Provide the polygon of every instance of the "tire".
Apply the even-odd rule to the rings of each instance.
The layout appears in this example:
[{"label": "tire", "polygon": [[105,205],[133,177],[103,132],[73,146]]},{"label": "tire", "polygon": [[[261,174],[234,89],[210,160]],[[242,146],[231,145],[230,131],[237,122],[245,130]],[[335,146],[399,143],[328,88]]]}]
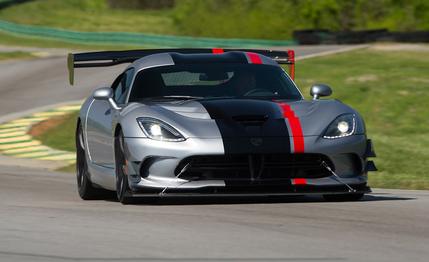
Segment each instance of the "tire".
[{"label": "tire", "polygon": [[129,185],[127,174],[124,171],[124,167],[126,164],[126,160],[124,146],[124,139],[121,130],[115,138],[115,162],[116,184],[116,192],[118,201],[123,204],[130,204],[133,202],[131,197],[129,196],[131,191]]},{"label": "tire", "polygon": [[108,191],[94,187],[94,186],[90,180],[90,175],[88,169],[88,165],[86,160],[85,151],[85,143],[82,126],[79,122],[76,132],[76,169],[77,187],[79,196],[84,200],[88,200],[105,199]]},{"label": "tire", "polygon": [[323,197],[326,201],[337,202],[356,201],[363,199],[364,193],[352,193],[350,194],[339,194],[323,195]]}]

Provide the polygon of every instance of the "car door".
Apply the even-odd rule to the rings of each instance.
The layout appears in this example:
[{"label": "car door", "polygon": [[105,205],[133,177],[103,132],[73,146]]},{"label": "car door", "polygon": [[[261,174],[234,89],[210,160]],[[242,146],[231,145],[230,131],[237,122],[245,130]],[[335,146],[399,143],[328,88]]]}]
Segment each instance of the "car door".
[{"label": "car door", "polygon": [[[112,108],[108,101],[100,100],[94,100],[91,105],[88,111],[87,124],[87,135],[88,147],[92,163],[105,167],[114,168],[114,156],[113,119],[119,112]],[[134,71],[130,69],[118,76],[111,86],[114,94],[113,98],[120,107],[124,106],[130,83],[130,76]]]}]

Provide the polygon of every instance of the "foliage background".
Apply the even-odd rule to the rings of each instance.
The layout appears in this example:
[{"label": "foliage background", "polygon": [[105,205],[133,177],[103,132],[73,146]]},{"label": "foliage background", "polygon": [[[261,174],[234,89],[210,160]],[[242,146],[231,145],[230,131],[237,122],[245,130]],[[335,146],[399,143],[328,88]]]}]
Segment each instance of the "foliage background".
[{"label": "foliage background", "polygon": [[429,30],[429,0],[423,0],[156,0],[35,0],[0,10],[0,19],[23,24],[38,25],[85,31],[106,31],[139,32],[159,34],[237,38],[280,39],[291,39],[293,30],[310,29],[327,29],[337,31],[376,29],[384,28],[393,31]]},{"label": "foliage background", "polygon": [[354,30],[384,28],[396,31],[429,30],[429,1],[425,0],[290,0],[210,0],[203,1],[195,0],[177,0],[174,15],[179,30],[187,34],[216,36],[221,37],[244,37],[280,39],[285,38],[290,38],[293,30],[306,29]]}]

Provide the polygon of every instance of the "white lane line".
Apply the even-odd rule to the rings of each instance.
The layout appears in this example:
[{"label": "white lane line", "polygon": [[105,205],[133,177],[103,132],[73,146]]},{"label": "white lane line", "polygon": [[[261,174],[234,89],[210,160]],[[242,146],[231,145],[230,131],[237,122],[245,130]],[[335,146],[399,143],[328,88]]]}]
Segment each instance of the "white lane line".
[{"label": "white lane line", "polygon": [[60,116],[68,114],[68,112],[67,111],[63,111],[61,112],[42,112],[33,114],[34,117],[47,117]]},{"label": "white lane line", "polygon": [[45,160],[74,160],[76,159],[76,155],[72,153],[68,153],[66,154],[53,156],[43,157],[38,158],[38,159]]},{"label": "white lane line", "polygon": [[26,127],[19,127],[17,128],[12,128],[0,129],[0,134],[7,134],[13,132],[17,132],[19,131],[26,132],[28,128]]},{"label": "white lane line", "polygon": [[69,106],[63,106],[56,109],[54,110],[59,111],[75,111],[80,109],[81,107],[81,105],[71,105]]},{"label": "white lane line", "polygon": [[45,150],[43,151],[47,151],[51,148],[42,145],[40,146],[36,146],[20,148],[15,149],[3,150],[2,153],[5,154],[11,155],[14,154],[29,152],[36,151],[40,151]]},{"label": "white lane line", "polygon": [[297,56],[296,59],[298,61],[311,58],[326,56],[336,54],[350,51],[367,48],[371,46],[366,44],[365,44],[363,45],[359,45],[348,47],[342,47],[338,49],[320,52],[314,54],[310,54],[301,56]]},{"label": "white lane line", "polygon": [[0,138],[10,138],[15,137],[22,136],[26,135],[26,131],[16,131],[16,132],[0,133]]},{"label": "white lane line", "polygon": [[58,153],[59,152],[46,151],[43,151],[39,152],[33,152],[25,153],[15,154],[14,157],[25,158],[39,158],[48,156],[57,155]]},{"label": "white lane line", "polygon": [[32,137],[28,135],[22,135],[24,136],[20,136],[8,138],[0,138],[0,144],[10,143],[15,142],[23,141],[32,140]]},{"label": "white lane line", "polygon": [[30,146],[36,146],[41,145],[41,142],[39,141],[34,140],[34,141],[27,142],[23,143],[13,144],[8,144],[0,145],[0,150],[14,149],[18,148],[22,148]]},{"label": "white lane line", "polygon": [[25,123],[8,123],[6,124],[0,125],[0,131],[5,129],[14,128],[26,127],[29,125]]},{"label": "white lane line", "polygon": [[31,124],[36,122],[40,122],[44,120],[48,119],[48,117],[37,117],[32,118],[24,118],[15,120],[10,122],[11,123],[22,123]]}]

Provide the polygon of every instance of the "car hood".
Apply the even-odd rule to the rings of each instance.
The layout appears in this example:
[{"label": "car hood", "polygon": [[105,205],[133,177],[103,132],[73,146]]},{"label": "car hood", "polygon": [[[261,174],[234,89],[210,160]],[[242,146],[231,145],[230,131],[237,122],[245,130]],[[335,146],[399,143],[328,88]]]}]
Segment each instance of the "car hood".
[{"label": "car hood", "polygon": [[266,137],[291,136],[296,135],[291,130],[291,122],[285,114],[285,105],[297,119],[302,131],[302,136],[320,136],[330,123],[340,115],[349,113],[356,114],[359,124],[360,118],[356,111],[344,104],[336,100],[303,100],[291,101],[285,100],[277,101],[253,99],[207,99],[209,100],[165,101],[138,103],[133,103],[124,109],[122,114],[134,117],[145,116],[156,118],[170,124],[188,137],[214,137],[218,136],[227,137],[257,136]]}]

